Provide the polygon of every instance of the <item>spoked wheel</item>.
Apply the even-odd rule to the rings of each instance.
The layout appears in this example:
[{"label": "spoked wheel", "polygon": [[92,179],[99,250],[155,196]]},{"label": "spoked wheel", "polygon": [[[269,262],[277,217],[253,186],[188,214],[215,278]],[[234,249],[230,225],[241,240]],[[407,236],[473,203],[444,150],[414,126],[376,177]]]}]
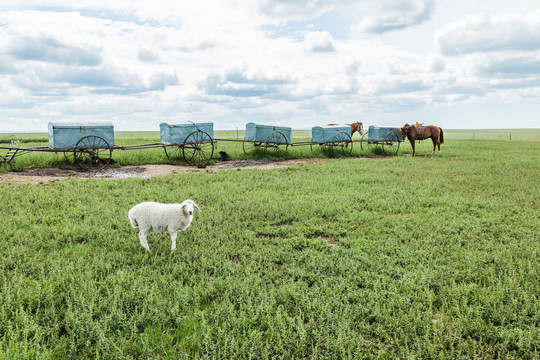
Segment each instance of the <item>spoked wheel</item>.
[{"label": "spoked wheel", "polygon": [[368,132],[367,132],[362,135],[360,145],[362,150],[369,150],[371,149],[373,144],[368,140]]},{"label": "spoked wheel", "polygon": [[74,161],[77,166],[84,170],[89,171],[93,170],[98,171],[106,167],[111,162],[112,152],[112,148],[106,140],[98,136],[87,136],[80,139],[77,143],[74,149]]},{"label": "spoked wheel", "polygon": [[383,139],[381,143],[382,148],[385,153],[389,155],[396,155],[399,149],[400,143],[398,136],[393,132],[388,132]]},{"label": "spoked wheel", "polygon": [[351,136],[345,132],[339,132],[333,137],[332,142],[328,144],[331,156],[350,156],[352,152],[353,145]]},{"label": "spoked wheel", "polygon": [[260,151],[262,143],[263,142],[246,141],[245,138],[242,144],[244,153],[247,155],[253,155],[255,152]]},{"label": "spoked wheel", "polygon": [[272,131],[267,137],[265,141],[265,145],[264,150],[267,157],[272,160],[281,160],[285,159],[287,152],[288,144],[287,139],[284,134],[278,131]]},{"label": "spoked wheel", "polygon": [[213,155],[214,149],[214,143],[212,137],[204,131],[199,130],[194,132],[193,132],[187,136],[182,147],[182,150],[184,159],[188,164],[200,167],[206,166],[210,161]]},{"label": "spoked wheel", "polygon": [[177,145],[167,145],[169,146],[164,146],[164,150],[167,157],[168,158],[170,159],[179,157],[181,152],[181,146]]},{"label": "spoked wheel", "polygon": [[75,154],[75,150],[69,150],[71,151],[67,151],[63,152],[65,159],[68,163],[74,163]]}]

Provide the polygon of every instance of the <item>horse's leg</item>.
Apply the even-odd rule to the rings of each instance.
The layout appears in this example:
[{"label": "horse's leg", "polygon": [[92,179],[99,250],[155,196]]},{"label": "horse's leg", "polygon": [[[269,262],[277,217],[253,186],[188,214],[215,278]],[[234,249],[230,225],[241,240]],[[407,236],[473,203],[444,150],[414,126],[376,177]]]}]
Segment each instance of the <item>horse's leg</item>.
[{"label": "horse's leg", "polygon": [[433,147],[432,154],[433,156],[435,151],[436,146],[436,142],[435,137],[431,136],[433,137],[431,138],[433,143]]},{"label": "horse's leg", "polygon": [[413,158],[415,155],[415,139],[409,139],[412,147],[413,152],[412,153]]}]

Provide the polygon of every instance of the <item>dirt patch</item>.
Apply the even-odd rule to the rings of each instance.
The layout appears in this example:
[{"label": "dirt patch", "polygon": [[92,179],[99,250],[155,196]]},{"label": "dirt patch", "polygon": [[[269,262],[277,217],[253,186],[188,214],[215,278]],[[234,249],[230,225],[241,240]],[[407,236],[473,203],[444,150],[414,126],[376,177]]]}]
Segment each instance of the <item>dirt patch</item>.
[{"label": "dirt patch", "polygon": [[292,227],[293,223],[289,221],[287,222],[280,223],[275,226],[278,228],[287,228]]},{"label": "dirt patch", "polygon": [[339,246],[339,240],[335,238],[326,236],[322,236],[321,239],[325,241],[334,248]]},{"label": "dirt patch", "polygon": [[259,160],[249,159],[218,162],[205,168],[199,168],[190,166],[176,165],[159,165],[127,166],[119,168],[107,168],[101,171],[93,173],[79,171],[77,168],[38,168],[30,169],[20,172],[13,172],[0,174],[0,185],[35,184],[61,180],[71,178],[92,178],[115,179],[122,179],[134,177],[147,178],[158,176],[163,176],[178,173],[204,171],[216,172],[221,170],[234,169],[270,169],[286,167],[301,164],[306,164],[315,163],[329,160],[324,158],[313,158],[309,159],[297,159],[281,161]]}]

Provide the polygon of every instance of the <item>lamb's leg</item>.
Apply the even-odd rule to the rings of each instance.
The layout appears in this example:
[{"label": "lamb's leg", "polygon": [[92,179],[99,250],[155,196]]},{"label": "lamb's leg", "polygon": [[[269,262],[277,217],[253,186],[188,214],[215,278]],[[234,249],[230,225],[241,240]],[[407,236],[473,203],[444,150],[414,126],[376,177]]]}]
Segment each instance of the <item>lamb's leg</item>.
[{"label": "lamb's leg", "polygon": [[176,244],[177,232],[173,232],[175,233],[171,233],[171,239],[172,243],[171,247],[171,251],[175,251],[176,249]]},{"label": "lamb's leg", "polygon": [[140,233],[139,231],[139,237],[141,245],[148,251],[150,251],[147,241],[146,236],[146,234],[141,231]]}]

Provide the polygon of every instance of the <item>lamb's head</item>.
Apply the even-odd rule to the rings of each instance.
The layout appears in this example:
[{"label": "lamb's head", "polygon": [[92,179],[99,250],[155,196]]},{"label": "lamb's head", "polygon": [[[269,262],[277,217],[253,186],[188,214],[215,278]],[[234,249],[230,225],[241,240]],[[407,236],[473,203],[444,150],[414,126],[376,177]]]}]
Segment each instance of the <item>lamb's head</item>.
[{"label": "lamb's head", "polygon": [[188,216],[192,216],[193,214],[194,209],[201,211],[197,205],[195,204],[193,200],[186,200],[180,205],[182,205],[182,209],[185,215]]}]

